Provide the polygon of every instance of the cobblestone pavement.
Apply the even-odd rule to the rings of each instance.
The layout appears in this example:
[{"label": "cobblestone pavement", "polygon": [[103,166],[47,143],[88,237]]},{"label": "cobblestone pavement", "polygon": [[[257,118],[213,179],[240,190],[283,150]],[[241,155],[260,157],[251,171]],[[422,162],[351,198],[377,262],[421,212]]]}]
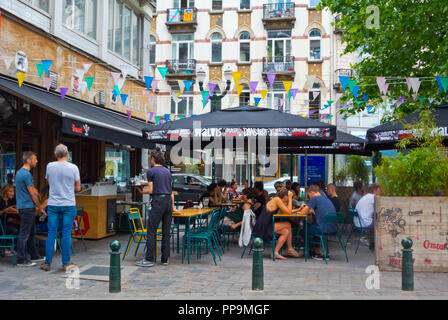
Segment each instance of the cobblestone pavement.
[{"label": "cobblestone pavement", "polygon": [[[289,258],[284,261],[273,261],[269,257],[270,247],[264,252],[264,291],[251,291],[252,263],[252,255],[241,258],[242,249],[235,243],[231,244],[230,251],[226,251],[222,261],[215,266],[209,253],[199,260],[192,255],[190,265],[181,263],[181,255],[172,251],[169,266],[163,266],[159,263],[151,268],[135,268],[135,261],[143,257],[143,245],[135,258],[132,252],[121,265],[128,271],[133,270],[122,278],[122,292],[117,294],[109,294],[109,282],[90,280],[80,280],[78,289],[67,289],[65,273],[61,271],[61,256],[59,251],[55,254],[51,272],[45,272],[36,267],[29,268],[11,267],[11,257],[0,257],[0,299],[183,299],[187,300],[214,299],[349,299],[448,299],[448,273],[415,273],[415,292],[401,292],[401,272],[382,272],[380,276],[380,290],[370,290],[366,288],[366,280],[369,275],[365,271],[367,266],[374,264],[374,253],[362,245],[355,257],[353,245],[348,248],[350,263],[346,263],[343,252],[334,241],[330,245],[331,261],[326,265],[324,261],[320,261]],[[84,250],[82,242],[74,240],[75,255],[72,259],[81,269],[88,264],[109,266],[109,243],[115,239],[121,242],[123,251],[128,239],[128,234],[119,235],[98,241],[87,241],[88,251]]]}]

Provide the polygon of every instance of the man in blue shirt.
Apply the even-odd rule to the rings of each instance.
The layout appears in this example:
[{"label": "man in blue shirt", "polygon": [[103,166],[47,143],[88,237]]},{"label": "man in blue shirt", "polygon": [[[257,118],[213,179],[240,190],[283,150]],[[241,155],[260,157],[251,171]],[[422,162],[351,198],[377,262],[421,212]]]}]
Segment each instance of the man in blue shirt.
[{"label": "man in blue shirt", "polygon": [[[315,218],[315,223],[308,225],[308,233],[312,236],[317,235],[322,233],[323,224],[324,216],[328,213],[335,213],[336,211],[334,206],[332,202],[326,197],[322,196],[320,187],[314,184],[312,184],[307,190],[308,195],[310,199],[308,203],[299,211],[304,214],[313,213]],[[336,223],[330,223],[326,224],[324,232],[329,234],[337,232],[338,226]],[[316,247],[312,256],[313,259],[318,260],[323,260],[319,247]],[[328,261],[328,255],[327,258]]]},{"label": "man in blue shirt", "polygon": [[[41,261],[45,258],[40,257],[40,256],[35,245],[35,215],[36,209],[37,207],[45,218],[46,214],[41,205],[39,198],[39,194],[37,190],[34,186],[33,178],[30,172],[33,167],[34,169],[38,163],[36,153],[29,151],[23,153],[23,167],[17,171],[15,176],[16,198],[16,204],[19,214],[21,223],[17,245],[18,259],[18,266],[35,266],[37,261]],[[31,261],[29,260],[25,251],[26,244],[31,257]]]},{"label": "man in blue shirt", "polygon": [[162,255],[161,260],[163,265],[168,265],[170,252],[170,230],[173,211],[177,212],[174,205],[174,195],[172,187],[172,179],[171,172],[164,166],[165,160],[164,156],[159,147],[157,147],[151,154],[151,160],[152,168],[147,172],[148,188],[144,190],[137,188],[140,193],[152,195],[151,211],[147,225],[147,249],[145,258],[136,262],[136,265],[142,267],[151,267],[155,265],[155,260],[157,229],[162,220]]}]

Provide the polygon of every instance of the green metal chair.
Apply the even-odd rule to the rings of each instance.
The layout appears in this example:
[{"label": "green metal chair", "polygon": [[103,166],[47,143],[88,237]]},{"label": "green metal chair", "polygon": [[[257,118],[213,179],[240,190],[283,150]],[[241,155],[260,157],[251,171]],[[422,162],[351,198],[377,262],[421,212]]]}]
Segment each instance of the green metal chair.
[{"label": "green metal chair", "polygon": [[[342,240],[343,236],[342,231],[340,231],[341,227],[340,227],[344,222],[344,214],[341,212],[328,212],[324,217],[322,225],[322,233],[314,236],[319,238],[319,241],[314,241],[312,237],[308,240],[310,244],[316,244],[321,245],[324,257],[325,262],[327,265],[327,256],[329,253],[328,241],[328,237],[333,236],[337,237],[341,246],[342,250],[344,251],[347,263],[349,262],[346,250],[346,246],[344,245]],[[332,223],[337,223],[338,227],[337,231],[333,233],[325,233],[326,225]]]},{"label": "green metal chair", "polygon": [[[77,223],[74,223],[74,225],[72,231],[79,232],[80,235],[85,248],[85,251],[87,251],[87,248],[86,243],[84,238],[83,233],[81,229],[81,225],[83,216],[84,208],[82,207],[76,207],[76,215],[78,218]],[[74,253],[73,246],[72,248],[72,252]]]},{"label": "green metal chair", "polygon": [[131,233],[126,247],[125,253],[122,260],[128,255],[130,247],[133,241],[138,244],[136,248],[135,253],[136,254],[139,246],[142,241],[146,241],[147,232],[143,225],[143,223],[139,212],[137,208],[132,208],[126,212],[128,220]]},{"label": "green metal chair", "polygon": [[6,230],[3,226],[1,219],[0,220],[0,248],[2,252],[2,257],[4,254],[4,249],[8,248],[11,249],[12,255],[12,266],[14,267],[16,263],[15,262],[15,257],[14,250],[16,242],[14,242],[18,239],[18,235],[8,235],[6,234]]},{"label": "green metal chair", "polygon": [[186,232],[183,237],[182,258],[182,264],[184,261],[184,257],[187,250],[188,257],[188,263],[190,263],[190,256],[192,248],[197,248],[198,252],[198,258],[200,258],[200,252],[202,248],[210,249],[215,265],[217,265],[216,261],[215,248],[219,259],[221,260],[220,249],[218,248],[219,244],[216,236],[218,223],[221,213],[221,209],[217,209],[212,211],[212,215],[209,223],[207,227],[203,227],[202,224],[197,229]]},{"label": "green metal chair", "polygon": [[[356,247],[355,254],[356,255],[360,245],[361,239],[363,236],[369,232],[369,230],[362,227],[361,220],[359,214],[357,210],[353,208],[350,208],[348,212],[349,214],[350,220],[352,223],[352,227],[348,234],[345,246],[347,247],[347,245],[354,230],[355,231],[359,231],[360,235],[359,236],[358,243]],[[356,227],[354,223],[354,219],[358,219],[359,225],[361,227]]]}]

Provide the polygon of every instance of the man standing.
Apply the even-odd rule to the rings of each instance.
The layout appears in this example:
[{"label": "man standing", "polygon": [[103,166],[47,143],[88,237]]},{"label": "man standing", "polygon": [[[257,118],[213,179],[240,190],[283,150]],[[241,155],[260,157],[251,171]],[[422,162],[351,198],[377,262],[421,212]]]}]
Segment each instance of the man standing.
[{"label": "man standing", "polygon": [[79,170],[77,166],[67,161],[68,155],[68,147],[62,144],[58,144],[55,149],[55,154],[57,161],[52,162],[47,165],[46,174],[47,181],[50,186],[48,204],[48,236],[46,242],[46,259],[40,268],[48,272],[51,268],[52,260],[59,223],[62,219],[62,270],[65,271],[74,265],[70,260],[71,238],[72,228],[76,213],[76,209],[75,192],[79,192],[81,184]]},{"label": "man standing", "polygon": [[[359,228],[368,229],[371,235],[373,228],[373,217],[375,210],[375,196],[381,196],[382,191],[380,186],[376,184],[372,184],[368,186],[367,191],[368,193],[365,195],[357,202],[356,209],[359,215],[359,219],[355,216],[353,222],[355,226]],[[367,246],[372,244],[365,235],[360,242]],[[370,238],[373,240],[373,237]]]},{"label": "man standing", "polygon": [[[38,165],[37,156],[34,152],[27,151],[22,155],[23,167],[17,171],[15,179],[16,193],[16,205],[19,212],[20,220],[20,228],[17,246],[18,258],[18,266],[22,266],[26,267],[35,266],[37,261],[41,261],[44,260],[40,256],[35,245],[35,218],[36,206],[45,218],[45,211],[41,208],[41,204],[39,198],[39,194],[37,190],[34,186],[34,182],[30,170]],[[26,244],[31,257],[31,261],[28,260],[26,251],[25,250]]]},{"label": "man standing", "polygon": [[177,212],[174,205],[174,195],[172,187],[172,176],[170,171],[164,166],[165,160],[164,155],[158,146],[151,152],[151,160],[152,168],[147,172],[148,188],[144,190],[137,188],[140,193],[148,194],[152,194],[151,211],[147,225],[147,249],[145,258],[136,262],[136,265],[142,267],[151,267],[155,265],[155,260],[157,229],[162,220],[162,255],[161,259],[163,265],[169,265],[170,245],[170,230],[173,211]]}]

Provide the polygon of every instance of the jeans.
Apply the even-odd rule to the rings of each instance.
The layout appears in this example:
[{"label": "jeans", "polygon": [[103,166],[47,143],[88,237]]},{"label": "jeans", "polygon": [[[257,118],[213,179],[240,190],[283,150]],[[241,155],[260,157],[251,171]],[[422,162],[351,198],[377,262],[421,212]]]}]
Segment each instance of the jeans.
[{"label": "jeans", "polygon": [[19,235],[17,243],[18,263],[20,264],[28,262],[27,255],[25,249],[26,244],[32,260],[40,258],[40,256],[35,245],[35,208],[28,208],[24,209],[19,209],[20,222],[20,226]]},{"label": "jeans", "polygon": [[151,212],[149,216],[147,228],[147,245],[146,260],[155,262],[155,251],[157,243],[156,241],[157,233],[157,228],[162,220],[162,256],[161,258],[162,262],[167,262],[170,254],[170,232],[172,217],[172,202],[171,195],[164,196],[158,195],[152,195]]},{"label": "jeans", "polygon": [[55,245],[55,241],[57,234],[60,221],[62,220],[62,265],[68,264],[70,260],[71,238],[72,228],[76,214],[76,206],[48,206],[47,212],[48,220],[48,236],[46,242],[46,264],[51,264]]}]

